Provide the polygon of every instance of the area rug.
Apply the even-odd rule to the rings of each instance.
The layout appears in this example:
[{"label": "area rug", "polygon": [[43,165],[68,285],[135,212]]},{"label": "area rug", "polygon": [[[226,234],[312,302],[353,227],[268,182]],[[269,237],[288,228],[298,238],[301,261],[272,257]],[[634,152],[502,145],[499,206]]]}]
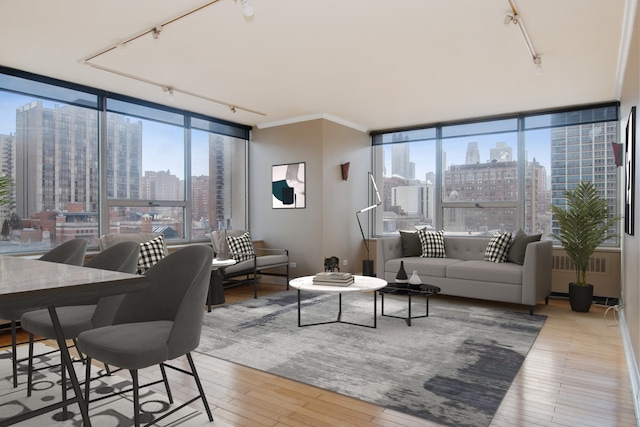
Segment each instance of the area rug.
[{"label": "area rug", "polygon": [[[480,305],[453,303],[437,296],[430,297],[429,317],[412,320],[411,328],[401,319],[377,316],[377,329],[338,323],[303,327],[298,327],[297,291],[289,291],[220,307],[205,316],[202,339],[198,351],[212,356],[356,398],[428,420],[451,426],[488,426],[545,321],[547,316],[529,315],[526,308],[521,311],[484,307]],[[302,324],[337,319],[339,296],[303,293]],[[356,323],[373,324],[373,294],[344,294],[342,298],[342,320]],[[385,296],[385,314],[407,315],[407,298]],[[425,300],[414,296],[413,315],[425,314]],[[378,316],[381,302],[378,298]]]},{"label": "area rug", "polygon": [[[17,388],[13,388],[10,351],[5,349],[0,354],[0,421],[33,409],[39,408],[61,400],[61,381],[59,365],[59,352],[35,358],[35,367],[49,364],[50,368],[34,373],[34,390],[31,397],[27,397],[26,387],[27,369],[26,360],[19,365],[19,383]],[[89,414],[93,427],[128,427],[133,425],[133,413],[132,392],[117,397],[109,398],[90,404]],[[178,405],[177,402],[170,406],[167,397],[143,387],[140,391],[141,413],[141,422],[146,423],[158,418],[164,413]],[[227,425],[223,423],[209,423],[207,416],[194,408],[186,407],[155,425],[161,426],[198,427],[206,425],[214,427]],[[61,409],[30,419],[18,425],[27,427],[40,427],[52,425],[63,427],[74,427],[83,426],[77,403],[67,407],[73,416],[65,421],[58,421],[61,416]],[[91,398],[131,388],[131,377],[114,375],[91,381]],[[33,348],[36,355],[42,354],[52,348],[37,342]],[[74,363],[80,381],[84,380],[84,366],[80,363]],[[18,350],[18,358],[27,356],[27,346],[20,346]],[[92,377],[105,372],[95,367]],[[73,390],[69,390],[69,396],[73,396]]]}]

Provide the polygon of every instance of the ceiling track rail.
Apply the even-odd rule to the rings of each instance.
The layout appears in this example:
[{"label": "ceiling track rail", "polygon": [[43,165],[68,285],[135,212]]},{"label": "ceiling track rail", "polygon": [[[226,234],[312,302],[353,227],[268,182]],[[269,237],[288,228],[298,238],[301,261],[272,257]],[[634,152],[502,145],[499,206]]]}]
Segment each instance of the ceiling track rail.
[{"label": "ceiling track rail", "polygon": [[266,116],[266,113],[225,101],[198,94],[188,90],[182,89],[160,82],[155,81],[111,68],[97,64],[91,61],[116,49],[123,47],[132,42],[150,34],[156,38],[164,27],[178,21],[202,10],[220,1],[221,0],[212,0],[200,6],[168,20],[150,29],[145,30],[86,57],[80,60],[81,63],[96,69],[130,79],[159,87],[165,92],[174,93],[179,93],[197,98],[220,105],[226,106],[234,113],[239,110],[258,115]]}]

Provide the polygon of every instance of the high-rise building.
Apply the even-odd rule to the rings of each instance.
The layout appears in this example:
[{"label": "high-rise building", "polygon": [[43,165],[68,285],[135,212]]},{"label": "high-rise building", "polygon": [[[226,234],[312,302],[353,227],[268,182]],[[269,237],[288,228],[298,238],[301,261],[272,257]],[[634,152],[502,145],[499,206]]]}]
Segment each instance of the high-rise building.
[{"label": "high-rise building", "polygon": [[181,196],[183,184],[181,180],[175,175],[171,174],[170,170],[165,171],[145,171],[143,178],[141,180],[141,198],[148,200],[183,200]]},{"label": "high-rise building", "polygon": [[[410,161],[410,148],[408,143],[399,143],[392,144],[391,151],[392,158],[391,161],[392,174],[409,180],[415,180],[415,164]],[[394,140],[402,138],[402,134],[398,134],[399,136],[394,135]]]},{"label": "high-rise building", "polygon": [[465,164],[468,165],[478,164],[480,161],[480,154],[477,142],[469,142],[467,146],[466,156],[465,160]]},{"label": "high-rise building", "polygon": [[97,151],[98,129],[96,111],[69,106],[49,108],[44,107],[41,101],[34,101],[17,109],[16,114],[15,155],[16,161],[16,208],[18,215],[24,218],[34,212],[53,212],[66,210],[68,203],[82,203],[86,212],[98,210],[98,180],[99,176]]},{"label": "high-rise building", "polygon": [[[617,204],[618,188],[618,174],[611,147],[611,142],[618,142],[618,122],[600,122],[592,124],[552,127],[551,132],[551,201],[554,205],[562,207],[565,203],[564,192],[565,188],[571,190],[581,181],[588,181],[593,182],[600,196],[606,199],[610,216],[620,215]],[[561,123],[569,119],[558,115],[554,115],[554,120]],[[552,228],[553,233],[558,233],[558,223],[554,221]]]},{"label": "high-rise building", "polygon": [[513,153],[513,149],[504,142],[497,142],[495,148],[490,148],[490,161],[497,161],[499,162],[512,161]]},{"label": "high-rise building", "polygon": [[[6,176],[11,178],[11,180],[15,181],[15,152],[14,135],[0,135],[0,176]],[[4,205],[0,205],[0,227],[8,216],[15,203],[15,191],[11,191],[9,198],[10,202]]]}]

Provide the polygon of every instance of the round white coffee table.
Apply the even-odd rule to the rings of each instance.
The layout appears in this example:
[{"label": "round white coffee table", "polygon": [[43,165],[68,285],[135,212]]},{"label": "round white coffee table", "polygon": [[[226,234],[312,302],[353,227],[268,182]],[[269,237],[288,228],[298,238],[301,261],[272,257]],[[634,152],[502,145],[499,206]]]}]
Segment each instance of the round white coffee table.
[{"label": "round white coffee table", "polygon": [[[342,323],[373,328],[377,328],[377,300],[376,291],[386,286],[387,282],[385,280],[375,277],[354,275],[354,283],[348,286],[335,286],[319,285],[313,284],[313,276],[306,276],[297,278],[290,281],[289,284],[292,288],[297,289],[298,295],[298,327],[309,326],[332,323]],[[306,324],[302,324],[301,319],[301,291],[321,293],[337,293],[339,297],[339,308],[338,315],[336,320]],[[342,293],[353,293],[356,292],[373,292],[373,325],[368,325],[344,321],[341,319],[342,311]]]}]

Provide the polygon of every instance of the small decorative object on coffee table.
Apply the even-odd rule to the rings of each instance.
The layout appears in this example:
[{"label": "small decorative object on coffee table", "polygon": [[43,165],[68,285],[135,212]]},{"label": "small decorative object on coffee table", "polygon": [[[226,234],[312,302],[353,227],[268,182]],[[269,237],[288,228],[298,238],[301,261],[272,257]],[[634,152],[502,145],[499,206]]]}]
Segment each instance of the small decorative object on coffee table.
[{"label": "small decorative object on coffee table", "polygon": [[404,268],[404,261],[401,261],[399,270],[396,276],[396,283],[400,283],[404,284],[408,283],[408,277],[406,272]]},{"label": "small decorative object on coffee table", "polygon": [[[381,316],[399,318],[405,320],[408,326],[411,326],[411,319],[429,317],[429,297],[440,292],[440,288],[435,286],[425,284],[421,285],[395,284],[390,284],[385,287],[378,290],[381,296]],[[384,298],[385,294],[404,295],[408,296],[408,313],[407,317],[384,314]],[[412,296],[425,296],[425,315],[412,316]]]}]

